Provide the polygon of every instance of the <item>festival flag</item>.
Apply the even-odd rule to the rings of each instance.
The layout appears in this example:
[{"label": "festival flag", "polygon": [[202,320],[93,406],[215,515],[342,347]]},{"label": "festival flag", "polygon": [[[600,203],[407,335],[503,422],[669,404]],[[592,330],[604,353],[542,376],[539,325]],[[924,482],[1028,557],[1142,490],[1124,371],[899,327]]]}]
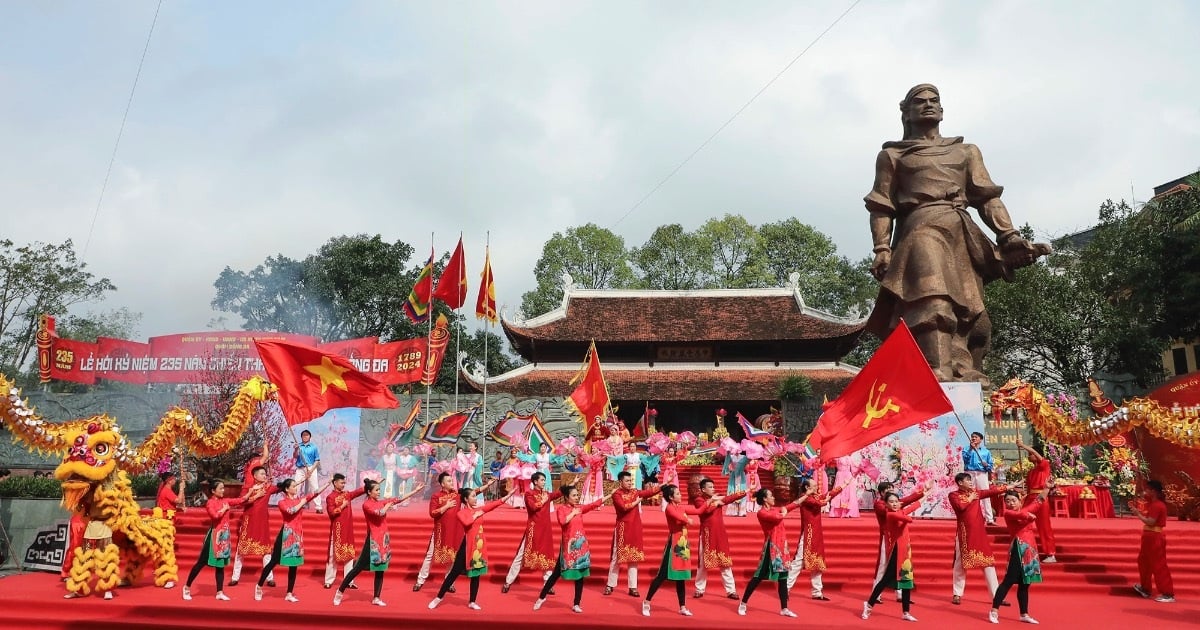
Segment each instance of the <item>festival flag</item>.
[{"label": "festival flag", "polygon": [[404,311],[414,323],[424,323],[428,320],[431,303],[433,263],[434,254],[431,247],[431,254],[424,267],[417,278],[404,306]]},{"label": "festival flag", "polygon": [[585,365],[569,384],[580,383],[565,401],[566,405],[577,413],[583,418],[585,426],[584,434],[587,435],[594,423],[607,417],[611,401],[603,375],[594,340],[590,345]]},{"label": "festival flag", "polygon": [[743,430],[747,439],[761,443],[766,443],[775,440],[775,435],[766,430],[755,427],[752,423],[739,412],[737,412],[736,417],[739,424]]},{"label": "festival flag", "polygon": [[402,433],[411,430],[416,420],[420,415],[422,411],[422,399],[416,398],[413,406],[405,420],[398,428]]},{"label": "festival flag", "polygon": [[528,436],[529,447],[532,452],[538,452],[542,443],[554,448],[555,444],[537,415],[521,416],[512,411],[508,411],[502,420],[494,427],[488,437],[502,446],[509,447],[525,441],[524,436]]},{"label": "festival flag", "polygon": [[461,237],[434,290],[432,296],[443,301],[452,309],[458,309],[465,303],[468,287],[462,239]]},{"label": "festival flag", "polygon": [[480,319],[486,319],[493,323],[497,323],[498,319],[496,308],[496,300],[494,280],[490,263],[490,247],[485,253],[485,264],[481,276],[481,281],[477,298],[476,309],[476,316]]},{"label": "festival flag", "polygon": [[396,408],[399,402],[383,384],[355,369],[348,359],[307,346],[281,341],[256,341],[255,345],[270,381],[279,388],[278,400],[288,425],[300,424],[321,416],[330,409],[349,407],[368,408]]},{"label": "festival flag", "polygon": [[906,324],[901,322],[837,399],[826,405],[807,444],[819,450],[821,460],[827,462],[860,449],[902,429],[953,411],[953,406],[921,352]]},{"label": "festival flag", "polygon": [[482,405],[475,405],[465,410],[450,412],[439,417],[425,426],[421,439],[426,442],[444,444],[453,444],[457,443],[459,436],[468,425],[474,420],[481,410]]}]

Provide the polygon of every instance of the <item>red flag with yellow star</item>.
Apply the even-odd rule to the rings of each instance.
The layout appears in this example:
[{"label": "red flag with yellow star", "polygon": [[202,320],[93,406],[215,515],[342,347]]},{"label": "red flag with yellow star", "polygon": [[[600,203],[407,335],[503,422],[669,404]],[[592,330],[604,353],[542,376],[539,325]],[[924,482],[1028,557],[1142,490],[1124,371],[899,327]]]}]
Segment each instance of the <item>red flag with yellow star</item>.
[{"label": "red flag with yellow star", "polygon": [[288,425],[304,423],[321,416],[330,409],[350,407],[365,408],[396,408],[399,403],[385,385],[354,368],[348,359],[305,345],[280,341],[256,341],[255,343],[269,380],[279,388],[278,400]]}]

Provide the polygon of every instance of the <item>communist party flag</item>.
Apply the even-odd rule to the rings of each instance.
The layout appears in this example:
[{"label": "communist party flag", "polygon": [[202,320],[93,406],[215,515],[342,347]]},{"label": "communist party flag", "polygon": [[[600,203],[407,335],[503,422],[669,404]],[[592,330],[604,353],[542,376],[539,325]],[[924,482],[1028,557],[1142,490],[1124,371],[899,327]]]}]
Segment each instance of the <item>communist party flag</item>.
[{"label": "communist party flag", "polygon": [[467,278],[462,239],[460,235],[459,241],[432,294],[434,298],[440,299],[452,309],[458,309],[465,303],[467,292]]},{"label": "communist party flag", "polygon": [[434,254],[431,247],[431,254],[414,285],[403,308],[408,317],[415,323],[423,323],[428,321],[431,303],[433,258]]},{"label": "communist party flag", "polygon": [[486,319],[493,323],[497,322],[496,300],[494,280],[490,263],[490,247],[485,253],[485,264],[481,276],[481,282],[477,298],[476,311],[477,318]]},{"label": "communist party flag", "polygon": [[820,449],[820,459],[826,462],[854,452],[899,430],[953,411],[953,406],[925,359],[906,324],[902,321],[838,398],[826,405],[808,442],[812,447]]},{"label": "communist party flag", "polygon": [[585,365],[571,382],[572,386],[578,381],[578,386],[564,402],[571,408],[583,417],[585,425],[585,435],[595,422],[606,417],[611,403],[594,342],[591,343]]},{"label": "communist party flag", "polygon": [[348,359],[305,345],[280,341],[256,341],[255,345],[270,381],[279,388],[278,397],[280,406],[289,425],[300,424],[321,416],[330,409],[349,407],[370,408],[396,408],[399,402],[386,387],[376,380],[356,370]]}]

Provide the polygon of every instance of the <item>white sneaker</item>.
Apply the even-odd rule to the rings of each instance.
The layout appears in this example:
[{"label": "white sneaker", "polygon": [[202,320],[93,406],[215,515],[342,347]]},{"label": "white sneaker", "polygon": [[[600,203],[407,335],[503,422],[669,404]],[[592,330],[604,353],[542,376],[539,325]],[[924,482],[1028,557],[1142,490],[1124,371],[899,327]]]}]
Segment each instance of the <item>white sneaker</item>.
[{"label": "white sneaker", "polygon": [[786,607],[780,611],[780,615],[784,617],[789,617],[794,618],[798,615]]},{"label": "white sneaker", "polygon": [[432,610],[438,607],[442,600],[440,597],[436,597],[428,604],[428,608]]},{"label": "white sneaker", "polygon": [[382,599],[378,598],[373,598],[371,604],[377,606],[381,607],[385,607],[388,605]]},{"label": "white sneaker", "polygon": [[642,615],[649,617],[650,615],[650,601],[642,601]]},{"label": "white sneaker", "polygon": [[255,588],[254,597],[255,601],[261,601],[263,595],[263,591],[261,586],[256,585]]},{"label": "white sneaker", "polygon": [[1166,594],[1158,596],[1160,597],[1155,598],[1155,601],[1161,603],[1173,603],[1176,601],[1174,597]]},{"label": "white sneaker", "polygon": [[864,602],[863,606],[863,610],[861,618],[865,620],[869,618],[871,614],[872,608],[871,604],[868,602]]},{"label": "white sneaker", "polygon": [[[171,589],[176,585],[174,581],[169,581],[165,583],[164,583],[162,587],[162,588],[167,589]],[[125,583],[127,584],[121,584],[124,586],[128,586],[129,584]]]},{"label": "white sneaker", "polygon": [[298,598],[297,598],[291,593],[286,593],[284,599],[285,601],[295,603],[299,602]]},{"label": "white sneaker", "polygon": [[689,616],[689,617],[693,615],[691,611],[686,607],[680,607],[679,612],[680,615],[685,616]]},{"label": "white sneaker", "polygon": [[1132,587],[1135,592],[1142,597],[1148,599],[1151,597],[1151,593],[1146,590],[1141,584],[1135,583]]},{"label": "white sneaker", "polygon": [[905,621],[914,622],[918,621],[918,619],[909,613],[905,612],[907,613],[903,613],[901,619]]},{"label": "white sneaker", "polygon": [[103,599],[107,600],[111,600],[114,597],[112,592],[110,591],[105,591]]},{"label": "white sneaker", "polygon": [[182,599],[185,601],[192,601],[192,596],[190,591],[190,587],[184,586],[182,589]]},{"label": "white sneaker", "polygon": [[1034,618],[1027,614],[1024,615],[1021,615],[1020,620],[1021,622],[1036,625],[1040,623]]},{"label": "white sneaker", "polygon": [[481,606],[479,605],[475,602],[469,602],[468,604],[468,608],[474,610],[481,610]]},{"label": "white sneaker", "polygon": [[739,603],[737,610],[737,614],[741,616],[745,616],[747,611],[747,603]]},{"label": "white sneaker", "polygon": [[221,601],[232,601],[227,595],[222,592],[218,592],[215,596],[215,599]]},{"label": "white sneaker", "polygon": [[1050,555],[1043,559],[1041,562],[1045,564],[1051,564],[1056,563],[1058,562],[1055,556],[1054,555]]},{"label": "white sneaker", "polygon": [[582,614],[583,610],[581,606],[579,605],[573,605],[571,610],[575,613]]},{"label": "white sneaker", "polygon": [[990,623],[996,624],[1000,623],[999,619],[999,615],[997,610],[991,610],[988,614],[988,619]]},{"label": "white sneaker", "polygon": [[333,606],[339,606],[342,601],[343,597],[343,593],[339,591],[340,592],[336,592],[333,598]]},{"label": "white sneaker", "polygon": [[541,598],[537,599],[536,599],[533,605],[533,610],[539,610],[543,604],[545,600]]}]

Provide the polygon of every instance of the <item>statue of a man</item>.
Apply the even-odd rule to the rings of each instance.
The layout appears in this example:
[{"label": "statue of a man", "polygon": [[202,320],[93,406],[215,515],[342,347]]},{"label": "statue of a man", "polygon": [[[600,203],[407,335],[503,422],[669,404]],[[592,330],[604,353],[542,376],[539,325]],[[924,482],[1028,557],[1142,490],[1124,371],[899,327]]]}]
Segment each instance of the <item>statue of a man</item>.
[{"label": "statue of a man", "polygon": [[[885,143],[876,160],[875,182],[866,199],[875,256],[871,271],[882,286],[866,329],[884,339],[904,318],[931,367],[941,381],[978,381],[989,387],[981,366],[990,346],[991,326],[983,301],[984,284],[1001,277],[1011,282],[1015,269],[1029,265],[1052,250],[1048,244],[1030,243],[1016,230],[1000,197],[1003,189],[992,182],[978,148],[959,137],[941,137],[939,127],[944,115],[938,90],[934,85],[922,84],[911,88],[900,105],[904,139]],[[991,242],[968,213],[967,207],[975,208],[986,226],[995,234],[998,245]]]}]

